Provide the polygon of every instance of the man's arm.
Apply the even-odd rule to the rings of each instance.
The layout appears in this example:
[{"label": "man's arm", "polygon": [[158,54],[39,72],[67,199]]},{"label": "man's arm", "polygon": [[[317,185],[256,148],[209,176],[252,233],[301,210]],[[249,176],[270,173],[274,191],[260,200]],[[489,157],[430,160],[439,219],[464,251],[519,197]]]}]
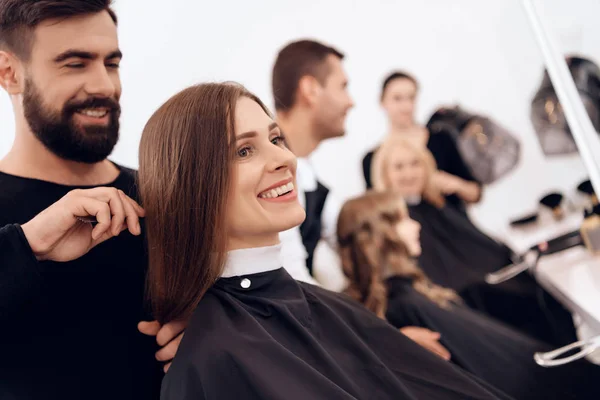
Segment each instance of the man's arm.
[{"label": "man's arm", "polygon": [[39,264],[31,249],[20,225],[8,225],[0,229],[0,326],[10,317],[22,311],[38,296],[42,280],[39,268]]},{"label": "man's arm", "polygon": [[[32,301],[38,299],[42,282],[39,259],[63,262],[74,260],[85,254],[93,247],[117,235],[127,228],[133,235],[140,235],[139,217],[145,213],[140,206],[122,192],[112,188],[97,188],[86,190],[73,190],[24,225],[10,225],[0,228],[0,325],[11,316],[26,309]],[[80,218],[93,218],[98,222],[94,228],[91,224],[81,225]]]}]

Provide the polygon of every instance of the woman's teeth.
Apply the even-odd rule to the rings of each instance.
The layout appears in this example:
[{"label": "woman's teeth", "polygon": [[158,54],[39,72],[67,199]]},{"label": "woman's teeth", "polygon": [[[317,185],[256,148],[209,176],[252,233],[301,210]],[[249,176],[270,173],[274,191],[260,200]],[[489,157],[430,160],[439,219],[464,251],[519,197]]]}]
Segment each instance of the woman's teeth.
[{"label": "woman's teeth", "polygon": [[90,108],[86,109],[82,109],[77,112],[83,115],[95,118],[101,118],[107,115],[109,110],[105,109],[97,109]]},{"label": "woman's teeth", "polygon": [[259,197],[268,199],[271,198],[276,198],[282,195],[286,194],[290,192],[294,189],[294,186],[292,182],[289,183],[273,189],[268,190],[259,194]]}]

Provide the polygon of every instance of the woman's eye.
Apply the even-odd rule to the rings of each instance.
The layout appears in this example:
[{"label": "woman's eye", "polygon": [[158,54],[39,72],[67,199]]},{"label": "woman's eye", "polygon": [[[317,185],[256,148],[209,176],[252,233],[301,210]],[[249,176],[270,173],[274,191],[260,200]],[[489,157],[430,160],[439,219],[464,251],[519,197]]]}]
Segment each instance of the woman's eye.
[{"label": "woman's eye", "polygon": [[250,151],[251,151],[250,147],[246,146],[238,150],[237,154],[239,158],[244,158],[250,155]]},{"label": "woman's eye", "polygon": [[280,145],[286,146],[286,141],[284,136],[283,135],[279,135],[271,140],[272,143],[279,146]]}]

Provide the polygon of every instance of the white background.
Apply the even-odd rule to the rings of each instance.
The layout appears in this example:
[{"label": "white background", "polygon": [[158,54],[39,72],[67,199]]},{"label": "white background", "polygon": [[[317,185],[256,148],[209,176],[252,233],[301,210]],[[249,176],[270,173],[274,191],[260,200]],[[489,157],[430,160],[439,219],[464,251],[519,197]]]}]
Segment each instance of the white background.
[{"label": "white background", "polygon": [[[348,118],[346,137],[323,144],[314,155],[314,164],[321,179],[342,198],[359,194],[364,188],[359,162],[365,152],[379,142],[386,130],[386,122],[378,104],[381,80],[391,70],[399,68],[410,70],[422,83],[417,116],[422,123],[438,105],[460,102],[464,107],[490,115],[517,135],[522,141],[523,157],[519,167],[509,176],[487,189],[482,203],[471,210],[473,216],[486,230],[497,231],[512,217],[531,211],[544,191],[555,189],[570,192],[587,175],[578,157],[544,159],[529,121],[529,103],[542,77],[543,62],[519,0],[307,0],[203,1],[181,0],[116,0],[121,46],[125,56],[122,66],[123,107],[121,139],[111,159],[136,168],[139,137],[146,121],[154,110],[176,91],[196,82],[232,80],[241,82],[271,105],[270,72],[276,52],[291,39],[313,38],[330,43],[346,53],[345,67],[350,78],[350,91],[357,105]],[[538,2],[539,8],[560,50],[566,53],[577,52],[600,61],[600,0],[545,0]],[[0,157],[9,150],[14,134],[12,111],[8,97],[4,93],[0,98]]]}]

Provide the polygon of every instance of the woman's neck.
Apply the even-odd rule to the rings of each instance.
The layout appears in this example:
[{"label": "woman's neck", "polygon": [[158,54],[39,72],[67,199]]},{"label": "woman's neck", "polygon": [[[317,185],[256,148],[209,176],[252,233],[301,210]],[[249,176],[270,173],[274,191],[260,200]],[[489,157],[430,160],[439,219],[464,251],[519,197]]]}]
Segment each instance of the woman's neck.
[{"label": "woman's neck", "polygon": [[259,248],[273,246],[279,244],[280,242],[278,233],[274,234],[262,235],[256,235],[240,237],[229,237],[227,248],[227,252],[232,251],[244,249]]},{"label": "woman's neck", "polygon": [[406,133],[410,133],[410,131],[414,130],[420,127],[415,123],[414,122],[409,124],[403,125],[390,124],[390,133],[395,133],[399,134]]},{"label": "woman's neck", "polygon": [[429,135],[428,131],[424,127],[414,124],[408,126],[391,126],[389,132],[389,136],[394,137],[400,137],[404,139],[421,147],[426,145],[429,139]]},{"label": "woman's neck", "polygon": [[413,123],[414,124],[400,126],[396,125],[390,125],[389,132],[392,135],[409,135],[414,136],[423,135],[425,130],[423,126]]}]

